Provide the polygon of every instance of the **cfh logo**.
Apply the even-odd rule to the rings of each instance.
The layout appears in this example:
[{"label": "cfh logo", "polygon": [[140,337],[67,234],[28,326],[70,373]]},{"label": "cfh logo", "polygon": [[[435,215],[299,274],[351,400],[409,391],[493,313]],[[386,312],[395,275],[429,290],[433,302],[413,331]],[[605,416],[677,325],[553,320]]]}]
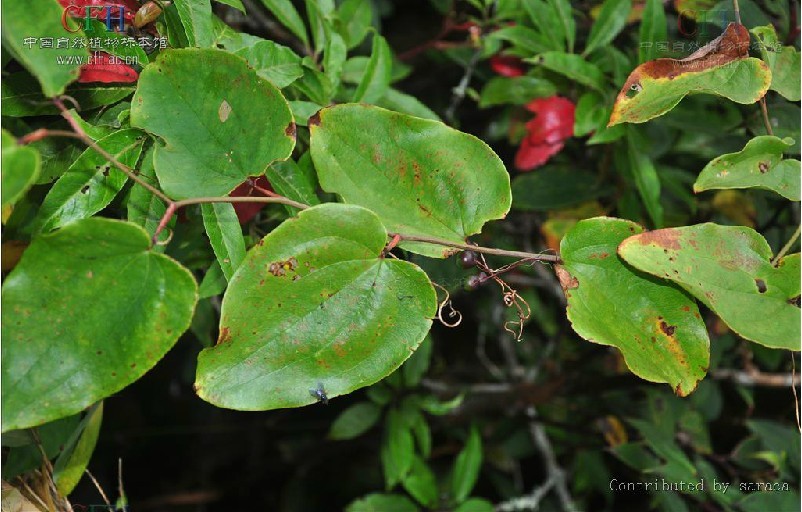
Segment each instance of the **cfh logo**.
[{"label": "cfh logo", "polygon": [[96,19],[105,20],[106,27],[109,32],[114,31],[125,32],[125,6],[116,4],[107,4],[105,5],[88,5],[82,6],[70,5],[64,8],[61,19],[62,26],[67,31],[72,33],[80,31],[81,27],[71,28],[68,23],[68,17],[78,18],[82,18],[84,21],[83,27],[85,31],[91,31],[91,19]]}]

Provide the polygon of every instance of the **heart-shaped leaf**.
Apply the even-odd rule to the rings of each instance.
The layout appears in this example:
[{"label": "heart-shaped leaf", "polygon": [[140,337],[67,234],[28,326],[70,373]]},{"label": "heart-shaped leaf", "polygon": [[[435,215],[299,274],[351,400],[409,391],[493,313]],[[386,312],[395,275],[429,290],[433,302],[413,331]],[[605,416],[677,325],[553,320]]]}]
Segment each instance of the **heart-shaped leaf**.
[{"label": "heart-shaped leaf", "polygon": [[140,77],[138,89],[132,101],[131,123],[163,138],[166,144],[155,147],[154,166],[163,190],[174,199],[226,195],[248,177],[263,174],[270,163],[288,158],[293,148],[295,140],[295,126],[289,106],[277,88],[261,77],[240,58],[227,52],[213,49],[183,49],[162,52],[156,61],[145,68]]},{"label": "heart-shaped leaf", "polygon": [[793,146],[794,140],[789,138],[783,139],[773,136],[758,136],[749,141],[742,151],[722,155],[708,163],[698,177],[693,187],[694,192],[717,189],[761,188],[774,191],[793,201],[800,201],[800,161],[793,159],[783,159],[783,153]]},{"label": "heart-shaped leaf", "polygon": [[219,338],[216,345],[200,353],[195,390],[205,400],[222,407],[244,410],[263,410],[308,405],[325,396],[331,398],[374,383],[394,371],[419,345],[429,328],[436,309],[435,293],[426,275],[412,263],[382,257],[381,253],[387,241],[387,233],[376,215],[362,207],[328,203],[302,211],[297,218],[287,220],[251,249],[230,282],[222,304]]},{"label": "heart-shaped leaf", "polygon": [[2,430],[31,427],[73,414],[134,382],[158,362],[189,326],[197,296],[197,287],[191,274],[172,259],[149,251],[150,238],[143,229],[132,224],[109,219],[91,218],[72,223],[53,233],[34,239],[19,263],[2,285]]},{"label": "heart-shaped leaf", "polygon": [[740,104],[750,104],[759,100],[767,91],[771,82],[771,73],[767,65],[759,59],[748,58],[749,34],[745,27],[732,23],[721,36],[687,58],[680,60],[663,58],[641,64],[631,73],[617,96],[608,126],[624,123],[642,123],[670,111],[688,94],[701,93],[722,96]]},{"label": "heart-shaped leaf", "polygon": [[664,229],[643,233],[626,240],[619,248],[619,254],[630,264],[641,270],[676,282],[715,312],[729,326],[741,336],[769,347],[800,350],[800,310],[799,306],[800,286],[800,255],[796,254],[784,257],[776,268],[770,264],[771,250],[765,239],[752,229],[739,226],[726,226],[707,223],[686,227]]},{"label": "heart-shaped leaf", "polygon": [[[467,236],[479,232],[486,221],[504,217],[510,207],[511,197],[509,176],[501,161],[485,143],[472,136],[453,129],[440,122],[417,118],[374,107],[355,104],[344,104],[324,109],[310,122],[311,140],[311,154],[323,189],[340,195],[347,202],[366,207],[377,214],[389,231],[413,235],[435,237],[458,243],[464,242]],[[404,243],[402,247],[431,257],[446,257],[455,250],[424,243]]]},{"label": "heart-shaped leaf", "polygon": [[642,232],[643,228],[632,222],[620,219],[599,217],[580,221],[566,234],[561,243],[561,256],[564,263],[557,271],[568,302],[567,315],[575,331],[584,338],[595,343],[614,346],[620,350],[627,365],[633,373],[646,380],[669,383],[681,397],[688,395],[705,375],[709,364],[709,339],[695,302],[682,291],[668,283],[640,273],[626,265],[616,254],[617,245],[630,236]]}]

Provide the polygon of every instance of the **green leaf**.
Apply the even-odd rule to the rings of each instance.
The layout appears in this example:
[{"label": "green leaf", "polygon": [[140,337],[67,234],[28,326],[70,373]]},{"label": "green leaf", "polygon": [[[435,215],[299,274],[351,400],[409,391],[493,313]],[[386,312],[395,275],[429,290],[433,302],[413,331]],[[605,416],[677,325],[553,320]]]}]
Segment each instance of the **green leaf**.
[{"label": "green leaf", "polygon": [[[416,118],[365,105],[344,104],[321,110],[315,123],[310,123],[312,157],[323,189],[340,195],[347,202],[358,204],[375,212],[390,231],[440,238],[454,242],[464,243],[466,237],[479,232],[486,221],[504,217],[510,206],[511,198],[508,175],[501,161],[486,144],[472,136],[458,131],[438,122]],[[402,242],[401,246],[411,251],[434,257],[445,257],[456,251],[431,244]]]},{"label": "green leaf", "polygon": [[566,41],[567,45],[567,52],[572,53],[574,49],[575,35],[575,22],[573,17],[571,3],[567,0],[548,0],[553,10],[557,15],[562,31],[563,37]]},{"label": "green leaf", "polygon": [[323,62],[325,74],[329,79],[335,89],[339,86],[342,70],[347,57],[347,48],[342,36],[335,32],[327,24],[327,31],[329,32],[323,57]]},{"label": "green leaf", "polygon": [[548,166],[542,169],[516,177],[512,182],[513,208],[520,210],[547,211],[577,204],[609,194],[613,190],[608,186],[601,184],[597,176],[589,172],[561,166]]},{"label": "green leaf", "polygon": [[333,0],[305,0],[306,12],[314,45],[314,49],[315,53],[320,53],[327,45],[328,41],[328,37],[331,33],[331,23],[330,18],[334,11],[334,4]]},{"label": "green leaf", "polygon": [[246,11],[244,6],[243,5],[241,0],[215,0],[216,2],[231,6],[240,11],[244,14],[246,14]]},{"label": "green leaf", "polygon": [[1,169],[2,177],[2,206],[12,205],[25,194],[36,181],[40,171],[40,154],[34,149],[29,147],[17,145],[15,137],[5,130],[2,130],[2,165]]},{"label": "green leaf", "polygon": [[401,369],[405,386],[409,388],[414,388],[419,384],[429,367],[433,346],[431,339],[428,335],[420,345],[418,349],[404,364]]},{"label": "green leaf", "polygon": [[481,92],[479,104],[480,108],[505,104],[524,105],[536,98],[554,96],[557,91],[555,86],[550,81],[540,78],[525,76],[511,78],[501,77],[495,77],[489,80]]},{"label": "green leaf", "polygon": [[574,136],[578,137],[587,135],[600,127],[605,125],[609,115],[609,110],[607,110],[602,97],[594,92],[587,92],[580,97],[576,105],[574,131]]},{"label": "green leaf", "polygon": [[308,46],[309,42],[305,26],[301,17],[290,0],[261,0],[263,5],[286,27],[306,45]]},{"label": "green leaf", "polygon": [[800,310],[797,305],[800,292],[800,254],[787,256],[781,260],[777,269],[770,264],[771,249],[763,237],[752,229],[738,226],[722,226],[710,223],[652,231],[635,236],[620,245],[619,254],[630,264],[643,271],[674,281],[710,308],[731,328],[743,337],[769,347],[800,350]]},{"label": "green leaf", "polygon": [[492,503],[484,499],[478,498],[471,498],[464,502],[454,509],[454,512],[493,512],[495,509]]},{"label": "green leaf", "polygon": [[451,485],[451,491],[453,499],[457,503],[463,502],[470,494],[476,483],[482,463],[482,444],[479,432],[475,425],[473,425],[464,448],[457,457],[454,466]]},{"label": "green leaf", "polygon": [[719,156],[705,166],[693,186],[694,193],[712,189],[759,188],[771,190],[793,201],[800,201],[800,161],[793,159],[782,160],[783,153],[793,146],[794,140],[789,138],[783,139],[773,136],[758,136],[749,141],[742,151]]},{"label": "green leaf", "polygon": [[420,452],[424,458],[428,458],[431,453],[432,438],[431,437],[431,431],[427,422],[420,410],[416,409],[416,414],[414,414],[411,424],[411,428]]},{"label": "green leaf", "polygon": [[644,232],[637,224],[621,219],[599,217],[578,222],[561,240],[560,251],[564,264],[557,271],[568,302],[567,315],[575,331],[590,342],[618,347],[629,369],[638,376],[649,381],[668,383],[680,397],[690,394],[706,373],[709,363],[709,343],[706,329],[694,301],[675,286],[631,270],[616,254],[617,246],[631,235]]},{"label": "green leaf", "polygon": [[245,257],[246,249],[241,227],[233,205],[229,203],[211,203],[202,205],[203,223],[215,254],[225,277],[229,281]]},{"label": "green leaf", "polygon": [[[563,50],[567,48],[565,26],[560,18],[558,11],[555,8],[555,2],[551,0],[547,2],[543,0],[524,0],[522,4],[530,20],[536,29],[536,33],[542,41],[546,50]],[[570,6],[567,13],[570,15]],[[539,50],[533,50],[534,53]]]},{"label": "green leaf", "polygon": [[[737,503],[738,509],[744,512],[765,512],[770,510],[777,511],[793,511],[799,508],[800,496],[798,491],[784,482],[773,482],[763,483],[762,489],[758,490],[758,483],[745,482],[744,490],[752,490],[751,494],[746,494],[744,498]],[[767,486],[771,486],[771,490],[766,490]]]},{"label": "green leaf", "polygon": [[99,436],[103,413],[103,403],[101,402],[90,409],[86,417],[82,420],[78,438],[74,443],[70,443],[70,450],[64,450],[54,465],[53,470],[53,478],[59,493],[63,496],[69,495],[82,478],[94,451]]},{"label": "green leaf", "polygon": [[346,512],[419,512],[419,508],[408,498],[402,495],[384,494],[379,494],[373,493],[353,502],[346,508]]},{"label": "green leaf", "polygon": [[749,45],[749,34],[743,26],[731,24],[725,33],[698,52],[683,60],[659,59],[641,64],[629,76],[617,97],[608,126],[626,122],[641,123],[662,115],[672,109],[688,94],[710,94],[725,97],[737,103],[750,104],[759,100],[766,92],[771,81],[771,73],[767,65],[759,59],[742,57],[740,51]]},{"label": "green leaf", "polygon": [[143,229],[132,224],[109,219],[91,218],[75,222],[53,233],[35,238],[17,266],[3,283],[2,343],[2,430],[31,427],[76,413],[134,382],[159,361],[189,326],[197,296],[195,280],[187,270],[168,257],[149,251],[150,238]]},{"label": "green leaf", "polygon": [[301,63],[301,58],[291,49],[268,40],[264,40],[237,50],[234,54],[243,57],[258,75],[271,83],[278,88],[284,88],[303,76],[304,72]]},{"label": "green leaf", "polygon": [[438,491],[437,482],[434,474],[425,462],[419,457],[415,456],[412,463],[410,470],[402,482],[404,489],[418,501],[422,505],[431,508],[437,507],[438,499]]},{"label": "green leaf", "polygon": [[290,108],[298,126],[308,126],[308,119],[323,107],[319,104],[307,101],[288,101]]},{"label": "green leaf", "polygon": [[375,425],[379,420],[381,413],[381,407],[372,402],[360,402],[350,407],[341,413],[335,420],[331,427],[328,437],[334,440],[341,440],[352,439],[361,435]]},{"label": "green leaf", "polygon": [[628,145],[628,159],[631,172],[640,196],[655,227],[662,227],[663,223],[663,208],[660,202],[660,192],[661,186],[659,177],[655,168],[651,160],[647,154],[641,151],[635,137],[635,132],[630,131]]},{"label": "green leaf", "polygon": [[385,435],[380,454],[384,471],[386,488],[390,489],[405,478],[411,468],[415,458],[414,447],[414,439],[408,426],[397,409],[391,408],[388,412],[385,424]]},{"label": "green leaf", "polygon": [[512,44],[513,48],[507,51],[507,53],[524,57],[528,57],[535,53],[546,52],[552,50],[558,49],[562,46],[553,40],[550,40],[543,34],[550,35],[552,31],[536,31],[531,28],[518,25],[513,26],[506,26],[492,32],[485,37],[485,44],[493,43],[495,40],[500,45],[500,41],[505,41]]},{"label": "green leaf", "polygon": [[331,101],[334,90],[332,83],[325,74],[317,70],[314,63],[306,57],[302,61],[304,76],[292,83],[292,89],[295,89],[305,96],[311,101],[320,105],[328,105]]},{"label": "green leaf", "polygon": [[153,159],[157,175],[164,191],[174,199],[226,195],[249,176],[262,174],[270,163],[288,158],[294,146],[294,122],[287,102],[273,85],[261,78],[240,58],[224,51],[208,49],[184,49],[163,51],[156,61],[147,66],[140,76],[138,89],[132,102],[131,123],[163,138],[166,145],[157,145]]},{"label": "green leaf", "polygon": [[227,286],[227,282],[219,263],[216,259],[210,266],[205,274],[199,286],[199,298],[203,299],[222,294]]},{"label": "green leaf", "polygon": [[665,12],[665,8],[661,0],[646,0],[646,4],[643,10],[639,37],[640,41],[639,52],[639,64],[654,59],[658,54],[658,43],[664,42],[668,40],[667,27],[667,22]]},{"label": "green leaf", "polygon": [[369,0],[346,0],[341,3],[337,9],[337,16],[334,21],[338,31],[343,38],[349,50],[359,45],[365,38],[371,25],[373,17],[372,6],[373,2]]},{"label": "green leaf", "polygon": [[624,27],[627,21],[628,16],[632,6],[632,0],[605,0],[602,6],[597,19],[592,25],[587,44],[583,55],[588,55],[596,49],[611,43]]},{"label": "green leaf", "polygon": [[583,57],[573,54],[552,51],[541,54],[526,61],[543,67],[551,71],[562,75],[580,84],[594,89],[600,92],[604,92],[606,88],[606,83],[604,75],[600,69],[595,65],[586,61]]},{"label": "green leaf", "polygon": [[48,459],[54,459],[70,442],[71,438],[83,428],[81,424],[80,415],[76,414],[40,425],[36,429],[39,439],[41,450],[37,444],[31,430],[4,431],[2,436],[3,446],[11,448],[4,457],[2,468],[2,478],[8,481],[24,473],[40,467],[43,463],[42,450]]},{"label": "green leaf", "polygon": [[190,45],[203,48],[213,47],[215,40],[210,0],[173,0]]},{"label": "green leaf", "polygon": [[773,26],[769,25],[754,28],[750,31],[754,34],[758,42],[762,58],[769,66],[771,70],[771,82],[770,89],[776,91],[788,100],[796,102],[802,100],[802,92],[800,88],[800,52],[792,46],[781,46]]},{"label": "green leaf", "polygon": [[[128,180],[127,176],[94,149],[88,148],[81,155],[58,180],[51,189],[43,201],[36,220],[36,230],[43,232],[50,231],[73,221],[89,217],[106,207],[117,195]],[[114,156],[116,160],[131,168],[136,166],[145,137],[140,130],[126,129],[114,133],[97,141],[98,145]]]},{"label": "green leaf", "polygon": [[439,116],[415,97],[401,92],[393,88],[389,88],[385,94],[380,99],[375,102],[376,106],[417,117],[436,121],[440,121]]},{"label": "green leaf", "polygon": [[[40,83],[46,97],[53,97],[63,93],[67,85],[79,77],[80,60],[87,61],[90,52],[85,48],[74,48],[68,43],[65,48],[58,48],[55,41],[59,38],[86,38],[77,20],[67,22],[77,31],[70,33],[60,24],[64,10],[55,0],[31,0],[24,2],[7,1],[2,3],[2,34],[4,50],[10,50],[15,57]],[[52,47],[41,47],[41,38],[52,38]],[[4,100],[4,110],[3,115],[7,115]],[[32,44],[26,45],[26,40]]]},{"label": "green leaf", "polygon": [[[144,228],[151,238],[155,233],[161,220],[166,212],[167,207],[164,201],[142,186],[135,184],[131,189],[127,202],[127,220]],[[139,178],[151,185],[158,187],[153,161],[154,148],[151,144],[142,157],[139,168]],[[165,242],[170,236],[169,230],[176,224],[174,215],[168,225],[159,235],[158,242]],[[162,252],[164,246],[154,245],[154,251]]]},{"label": "green leaf", "polygon": [[434,290],[424,273],[408,262],[380,258],[387,235],[378,218],[372,213],[360,207],[329,203],[304,210],[298,218],[285,221],[251,249],[230,282],[222,304],[219,339],[216,346],[200,352],[195,389],[203,399],[219,406],[244,410],[262,410],[307,405],[317,401],[308,391],[322,383],[329,398],[339,396],[376,382],[396,369],[417,347],[429,329],[436,307]]},{"label": "green leaf", "polygon": [[352,99],[353,103],[373,103],[384,95],[387,91],[391,82],[392,64],[392,53],[385,39],[374,31],[370,60]]},{"label": "green leaf", "polygon": [[[4,75],[0,85],[0,97],[2,102],[3,116],[14,117],[20,117],[60,113],[58,108],[44,96],[41,90],[33,84],[31,75],[26,72],[19,72]],[[129,86],[111,86],[105,84],[101,86],[89,85],[70,86],[64,92],[75,100],[81,107],[83,113],[114,103],[128,96],[134,92],[134,88]]]},{"label": "green leaf", "polygon": [[[287,160],[283,162],[278,162],[270,166],[266,172],[266,176],[272,186],[277,193],[295,201],[312,206],[321,203],[315,192],[316,185],[314,176],[311,170],[307,172],[305,167],[299,165],[292,160]],[[287,206],[287,210],[294,215],[296,212],[296,208]]]}]

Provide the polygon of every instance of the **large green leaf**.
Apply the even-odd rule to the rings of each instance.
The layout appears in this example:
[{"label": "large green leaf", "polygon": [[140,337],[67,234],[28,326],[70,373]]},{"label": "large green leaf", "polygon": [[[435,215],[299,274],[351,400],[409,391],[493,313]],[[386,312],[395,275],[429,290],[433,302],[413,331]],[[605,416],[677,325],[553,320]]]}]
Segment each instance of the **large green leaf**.
[{"label": "large green leaf", "polygon": [[707,164],[698,177],[693,187],[695,192],[699,192],[712,189],[757,188],[771,190],[793,201],[800,201],[800,161],[793,159],[783,160],[783,153],[793,146],[794,140],[789,138],[783,139],[773,136],[758,136],[749,141],[742,151],[722,155]]},{"label": "large green leaf", "polygon": [[412,263],[380,257],[387,240],[386,231],[374,214],[360,207],[328,203],[302,211],[298,218],[287,220],[251,249],[231,280],[222,304],[219,339],[216,345],[199,354],[196,388],[200,397],[219,406],[244,410],[261,410],[308,405],[318,400],[309,392],[321,384],[328,397],[343,395],[375,382],[392,372],[415,350],[429,329],[436,307],[435,293],[426,275]]},{"label": "large green leaf", "polygon": [[[340,195],[347,202],[361,205],[376,213],[389,231],[421,236],[437,237],[454,242],[464,242],[467,236],[479,232],[486,221],[505,217],[511,202],[509,177],[501,161],[486,144],[472,136],[453,129],[439,122],[417,118],[365,105],[346,104],[323,109],[314,123],[310,123],[311,139],[311,152],[323,189]],[[401,244],[412,251],[435,257],[445,257],[455,250],[422,243]]]},{"label": "large green leaf", "polygon": [[[57,228],[75,220],[86,218],[105,208],[118,194],[128,179],[126,175],[118,169],[103,156],[91,148],[87,148],[81,155],[58,180],[51,189],[43,201],[36,220],[36,230],[47,231]],[[145,136],[140,130],[126,129],[114,133],[96,142],[120,162],[130,167],[135,167],[141,151]]]},{"label": "large green leaf", "polygon": [[[15,1],[2,2],[2,34],[4,50],[9,50],[39,81],[46,96],[52,97],[63,93],[66,85],[78,78],[80,65],[89,58],[89,51],[85,48],[73,48],[71,42],[73,38],[86,38],[80,27],[73,33],[67,31],[61,24],[63,9],[56,0],[30,0],[25,2]],[[55,42],[58,38],[67,38],[68,44],[64,47],[58,48]],[[42,38],[50,38],[51,47],[42,47]],[[79,23],[70,21],[70,25],[78,27]]]},{"label": "large green leaf", "polygon": [[752,229],[739,226],[722,226],[710,223],[698,225],[652,231],[634,236],[620,245],[619,253],[627,262],[641,270],[676,282],[715,312],[728,325],[741,336],[769,347],[800,350],[800,311],[799,307],[800,283],[800,254],[785,256],[776,268],[770,264],[771,250],[765,239]]},{"label": "large green leaf", "polygon": [[770,89],[776,91],[790,101],[799,101],[802,97],[802,91],[800,87],[800,52],[792,46],[782,46],[777,37],[775,29],[772,25],[753,28],[751,31],[757,38],[762,58],[770,67],[772,74]]},{"label": "large green leaf", "polygon": [[90,218],[73,223],[53,233],[34,239],[19,263],[3,284],[2,293],[2,430],[30,427],[73,414],[132,383],[157,363],[189,326],[197,295],[195,281],[189,272],[170,258],[150,251],[148,233],[133,224],[108,219]]},{"label": "large green leaf", "polygon": [[750,104],[759,100],[767,92],[771,79],[771,73],[767,65],[759,59],[744,56],[749,44],[749,34],[743,26],[731,24],[723,35],[686,59],[678,60],[663,58],[641,64],[631,73],[618,95],[609,122],[609,127],[623,122],[642,123],[670,111],[688,94],[711,94],[725,97],[737,103]]},{"label": "large green leaf", "polygon": [[40,155],[35,149],[17,145],[15,137],[5,130],[2,130],[2,165],[1,169],[2,177],[2,206],[12,205],[35,183],[40,171]]},{"label": "large green leaf", "polygon": [[194,197],[225,195],[250,176],[262,174],[270,163],[288,158],[294,146],[295,126],[288,104],[276,87],[262,78],[239,57],[223,51],[210,49],[165,50],[155,62],[147,66],[140,77],[139,86],[132,102],[131,123],[163,138],[166,144],[155,147],[154,163],[157,175],[164,191],[176,199]]},{"label": "large green leaf", "polygon": [[301,58],[289,48],[268,40],[264,40],[238,50],[234,53],[244,58],[252,68],[256,70],[257,74],[279,88],[286,87],[304,74],[301,64]]},{"label": "large green leaf", "polygon": [[626,220],[602,217],[580,221],[566,234],[561,243],[561,254],[564,264],[557,269],[568,303],[567,314],[575,331],[584,338],[595,343],[614,346],[620,350],[627,365],[633,373],[649,381],[669,383],[680,396],[688,395],[705,375],[709,364],[709,339],[695,302],[682,291],[670,284],[635,271],[626,265],[616,254],[617,246],[628,237],[644,230],[638,225]]}]

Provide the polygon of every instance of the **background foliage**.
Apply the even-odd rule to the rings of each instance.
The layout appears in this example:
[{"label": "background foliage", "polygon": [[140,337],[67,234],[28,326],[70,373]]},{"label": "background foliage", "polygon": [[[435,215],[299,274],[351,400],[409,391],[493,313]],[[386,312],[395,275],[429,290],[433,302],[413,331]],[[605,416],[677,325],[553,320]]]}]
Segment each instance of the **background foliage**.
[{"label": "background foliage", "polygon": [[[126,34],[107,31],[105,3],[75,0],[68,33],[60,21],[69,1],[35,0],[2,4],[2,198],[3,214],[2,405],[4,506],[58,510],[103,503],[96,487],[104,489],[109,509],[196,510],[501,511],[524,510],[799,511],[800,438],[794,355],[799,349],[800,74],[798,4],[774,1],[740,1],[390,0],[175,0],[170,3],[123,0]],[[96,42],[91,50],[70,44],[76,39]],[[652,482],[652,488],[618,486]]]}]

